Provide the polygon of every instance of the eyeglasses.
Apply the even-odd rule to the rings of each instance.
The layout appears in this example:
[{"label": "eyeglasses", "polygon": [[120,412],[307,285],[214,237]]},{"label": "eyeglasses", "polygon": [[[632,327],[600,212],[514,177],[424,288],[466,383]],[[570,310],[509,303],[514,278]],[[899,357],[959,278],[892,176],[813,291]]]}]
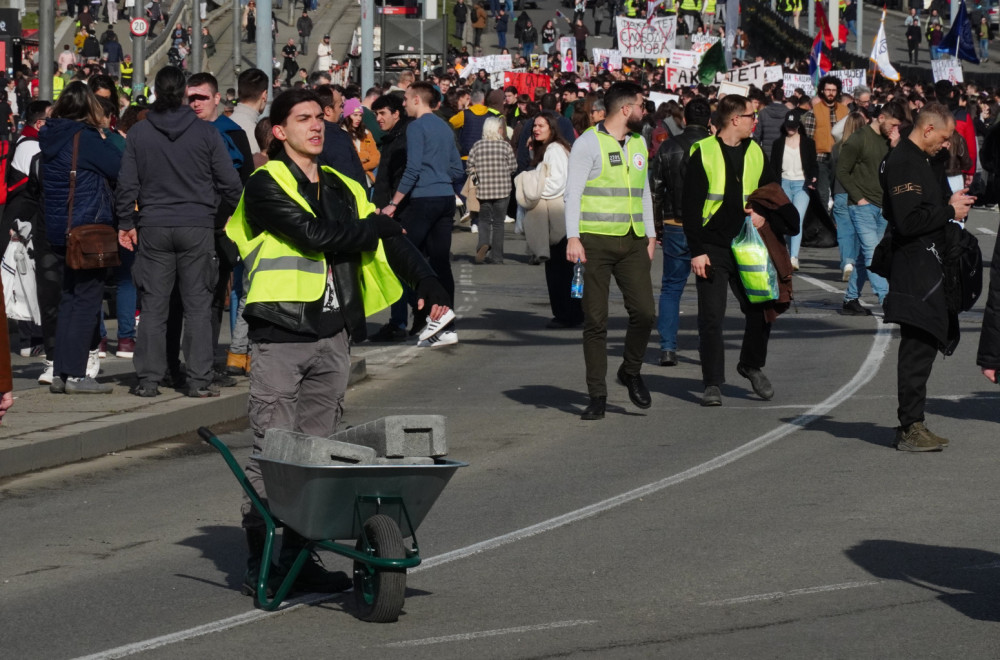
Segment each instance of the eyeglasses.
[{"label": "eyeglasses", "polygon": [[743,114],[737,115],[737,117],[744,118],[750,118],[754,121],[756,121],[757,117],[757,113],[746,113],[748,114]]}]

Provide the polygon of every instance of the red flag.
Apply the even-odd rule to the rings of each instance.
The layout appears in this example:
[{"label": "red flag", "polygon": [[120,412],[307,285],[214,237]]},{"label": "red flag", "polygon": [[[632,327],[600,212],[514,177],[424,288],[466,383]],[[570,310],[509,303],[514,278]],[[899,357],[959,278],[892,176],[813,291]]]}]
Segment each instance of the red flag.
[{"label": "red flag", "polygon": [[[826,15],[822,3],[817,0],[815,3],[815,16],[816,26],[818,29],[817,38],[822,37],[826,47],[833,48],[833,37],[832,32],[827,21]],[[842,30],[846,30],[846,26],[842,26]]]}]

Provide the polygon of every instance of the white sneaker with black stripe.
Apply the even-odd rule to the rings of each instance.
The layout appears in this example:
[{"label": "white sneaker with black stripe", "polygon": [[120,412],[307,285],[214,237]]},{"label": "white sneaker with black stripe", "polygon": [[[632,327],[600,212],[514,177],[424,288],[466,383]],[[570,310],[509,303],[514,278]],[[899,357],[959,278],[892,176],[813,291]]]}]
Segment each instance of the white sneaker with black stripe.
[{"label": "white sneaker with black stripe", "polygon": [[449,330],[432,335],[428,339],[419,341],[417,345],[419,347],[436,347],[457,344],[458,340],[457,333]]},{"label": "white sneaker with black stripe", "polygon": [[455,319],[455,314],[453,310],[449,308],[438,320],[434,320],[428,319],[426,326],[421,331],[418,338],[421,341],[430,339],[433,335],[438,334],[441,330]]}]

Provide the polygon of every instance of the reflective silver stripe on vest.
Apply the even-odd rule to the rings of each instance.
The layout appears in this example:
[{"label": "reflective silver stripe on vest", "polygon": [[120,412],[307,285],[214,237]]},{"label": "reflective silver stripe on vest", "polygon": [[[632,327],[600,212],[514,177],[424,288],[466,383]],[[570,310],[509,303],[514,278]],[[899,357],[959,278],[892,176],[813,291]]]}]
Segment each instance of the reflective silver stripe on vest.
[{"label": "reflective silver stripe on vest", "polygon": [[295,270],[310,274],[325,274],[325,264],[321,261],[317,261],[298,256],[280,256],[271,258],[262,258],[255,265],[255,272],[284,270],[289,271]]},{"label": "reflective silver stripe on vest", "polygon": [[767,270],[766,265],[738,265],[738,270],[744,272],[763,272]]},{"label": "reflective silver stripe on vest", "polygon": [[[587,212],[581,211],[581,221],[598,222],[631,223],[633,220],[632,215],[627,213],[621,214],[617,214],[597,212]],[[641,222],[641,218],[636,222]]]},{"label": "reflective silver stripe on vest", "polygon": [[724,198],[723,194],[718,194],[708,193],[706,196],[706,201],[723,201]]},{"label": "reflective silver stripe on vest", "polygon": [[587,186],[584,191],[583,196],[604,197],[628,196],[641,197],[643,193],[643,188],[623,187],[593,187]]},{"label": "reflective silver stripe on vest", "polygon": [[[316,261],[297,256],[281,256],[272,258],[263,258],[258,261],[248,278],[251,286],[257,274],[261,272],[270,271],[298,271],[310,274],[325,275],[325,264],[321,261]],[[248,259],[245,263],[254,263]]]}]

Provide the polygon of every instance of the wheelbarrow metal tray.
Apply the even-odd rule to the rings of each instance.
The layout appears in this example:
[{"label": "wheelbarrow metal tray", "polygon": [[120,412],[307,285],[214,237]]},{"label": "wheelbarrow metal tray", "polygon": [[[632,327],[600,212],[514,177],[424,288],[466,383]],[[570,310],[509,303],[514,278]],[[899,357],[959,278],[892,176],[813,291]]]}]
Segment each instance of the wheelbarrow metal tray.
[{"label": "wheelbarrow metal tray", "polygon": [[[405,534],[416,530],[456,470],[467,463],[438,458],[433,465],[300,465],[258,456],[267,494],[268,508],[277,518],[303,536],[312,540],[342,540],[358,538],[362,532],[360,525],[371,515],[382,513],[394,518]],[[409,520],[408,524],[398,501],[403,501]],[[356,505],[360,510],[360,516],[356,515]],[[373,498],[385,498],[377,502]]]}]

